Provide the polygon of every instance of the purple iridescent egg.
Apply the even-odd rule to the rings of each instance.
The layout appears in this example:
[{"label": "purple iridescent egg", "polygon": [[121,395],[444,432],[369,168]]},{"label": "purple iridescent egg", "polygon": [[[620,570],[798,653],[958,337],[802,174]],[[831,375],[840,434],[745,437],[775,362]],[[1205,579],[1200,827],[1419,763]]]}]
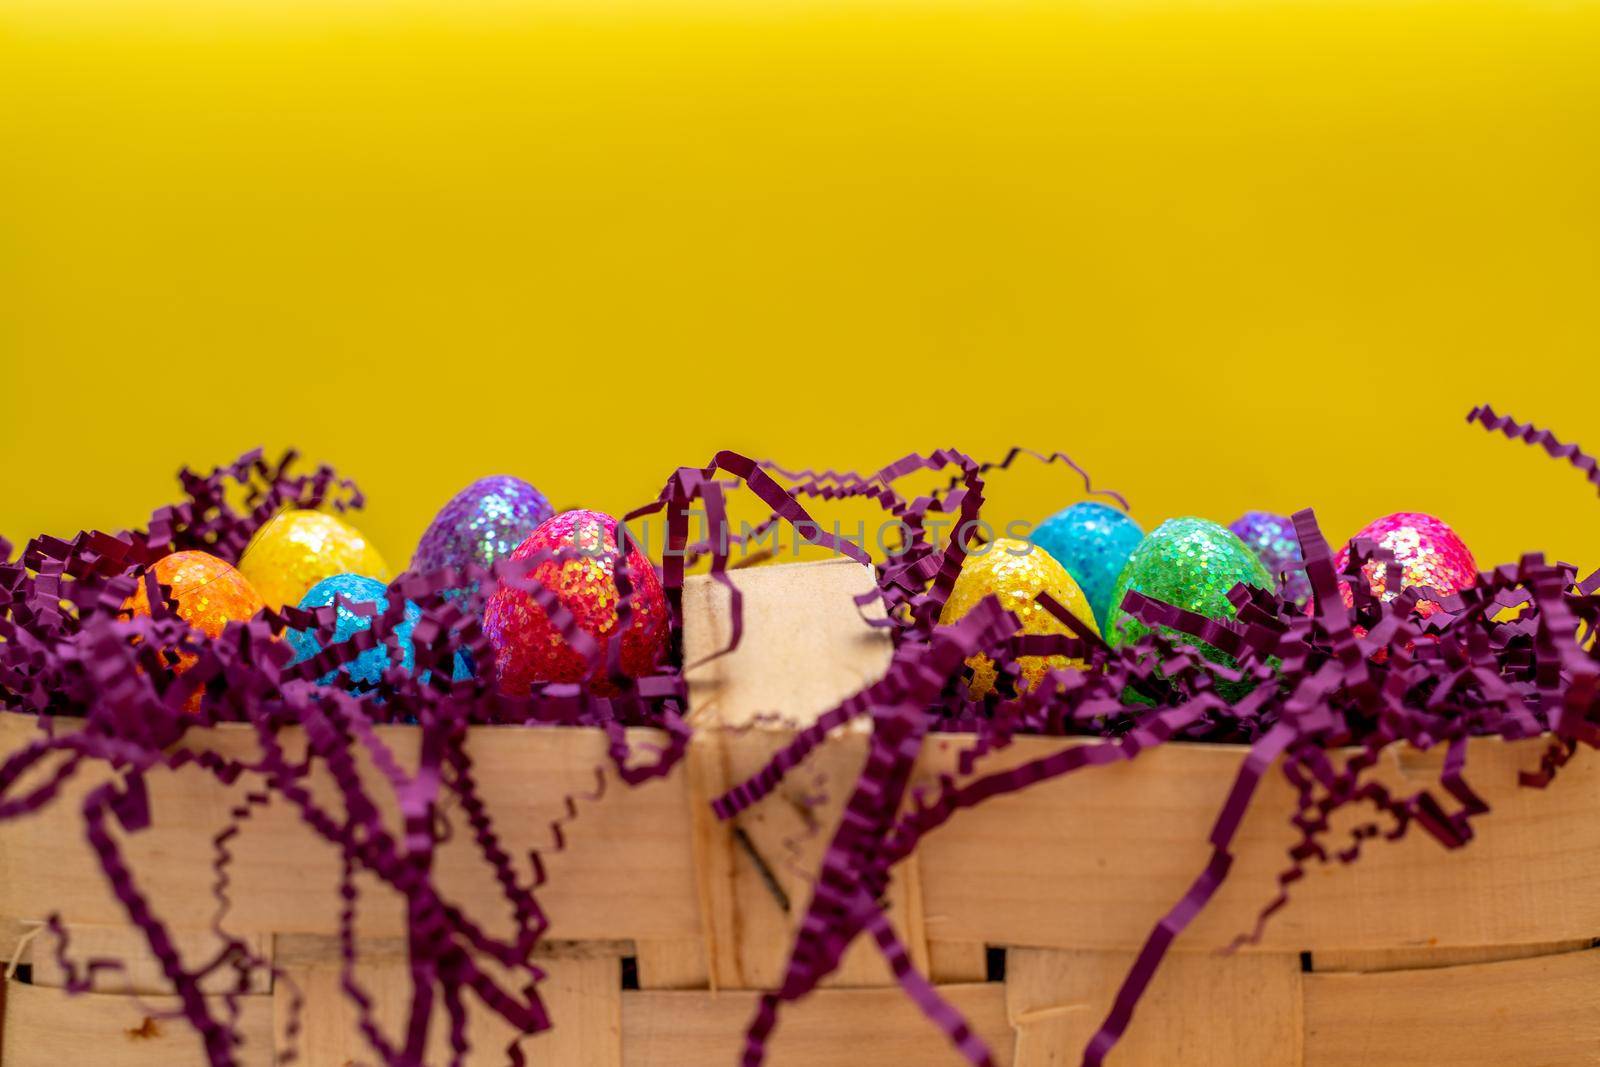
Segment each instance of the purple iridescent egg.
[{"label": "purple iridescent egg", "polygon": [[443,507],[422,536],[412,560],[412,570],[424,572],[474,563],[486,567],[511,554],[537,527],[555,513],[544,495],[530,483],[511,476],[500,475],[481,478],[458,493]]},{"label": "purple iridescent egg", "polygon": [[1291,519],[1274,513],[1259,511],[1249,511],[1228,526],[1258,557],[1286,599],[1303,607],[1310,597],[1311,588],[1303,567],[1302,551]]}]

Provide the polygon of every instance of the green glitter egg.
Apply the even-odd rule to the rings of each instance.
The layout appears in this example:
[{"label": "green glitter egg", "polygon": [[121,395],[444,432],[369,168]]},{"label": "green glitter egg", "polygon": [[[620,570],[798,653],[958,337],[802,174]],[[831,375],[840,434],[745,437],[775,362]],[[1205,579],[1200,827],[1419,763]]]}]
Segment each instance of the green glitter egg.
[{"label": "green glitter egg", "polygon": [[[1152,629],[1122,609],[1122,600],[1131,589],[1146,596],[1213,619],[1235,618],[1235,609],[1226,596],[1240,582],[1268,590],[1273,588],[1272,579],[1254,552],[1226,527],[1200,518],[1176,518],[1165,521],[1142,540],[1125,565],[1113,593],[1111,623],[1106,637],[1113,648],[1133,643]],[[1231,657],[1191,636],[1162,627],[1163,636],[1196,646],[1209,660],[1231,666]]]}]

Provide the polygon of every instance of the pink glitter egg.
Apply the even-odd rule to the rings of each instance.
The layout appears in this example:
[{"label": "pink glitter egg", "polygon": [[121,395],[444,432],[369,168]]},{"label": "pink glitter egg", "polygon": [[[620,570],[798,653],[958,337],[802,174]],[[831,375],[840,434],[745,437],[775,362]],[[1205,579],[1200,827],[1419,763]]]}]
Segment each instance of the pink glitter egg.
[{"label": "pink glitter egg", "polygon": [[629,546],[625,561],[617,545],[615,519],[595,511],[577,510],[560,513],[542,523],[510,554],[511,561],[524,560],[541,553],[565,551],[565,557],[544,559],[528,575],[556,595],[581,628],[598,639],[602,656],[592,669],[553,624],[531,592],[503,586],[490,597],[484,613],[484,630],[493,646],[499,688],[512,695],[525,695],[533,684],[543,682],[579,682],[589,678],[594,692],[604,696],[616,691],[605,676],[605,648],[617,631],[620,596],[614,574],[620,561],[632,590],[631,617],[621,637],[620,664],[623,674],[634,678],[651,673],[665,654],[669,630],[668,613],[663,589],[653,567],[636,546]]},{"label": "pink glitter egg", "polygon": [[[1441,520],[1423,513],[1401,512],[1379,518],[1361,529],[1351,540],[1369,540],[1392,553],[1401,570],[1401,587],[1429,587],[1447,596],[1473,586],[1478,578],[1474,556],[1453,529]],[[1370,590],[1384,601],[1392,600],[1401,590],[1386,588],[1386,564],[1370,560],[1362,569]],[[1424,600],[1416,606],[1418,615],[1427,616],[1439,610],[1436,604]],[[1337,555],[1336,568],[1342,572],[1350,558],[1349,542]],[[1349,585],[1341,582],[1341,594],[1347,606],[1354,605]]]}]

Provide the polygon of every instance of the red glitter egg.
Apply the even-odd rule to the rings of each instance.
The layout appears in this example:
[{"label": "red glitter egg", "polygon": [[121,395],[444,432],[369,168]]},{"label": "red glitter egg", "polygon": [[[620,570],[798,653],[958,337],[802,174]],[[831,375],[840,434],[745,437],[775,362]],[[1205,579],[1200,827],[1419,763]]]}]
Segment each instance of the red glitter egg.
[{"label": "red glitter egg", "polygon": [[[528,576],[552,591],[584,631],[599,639],[603,651],[617,629],[619,596],[614,572],[621,554],[616,543],[616,520],[595,511],[572,510],[546,520],[510,554],[513,561],[560,550],[577,551],[577,557],[547,559],[535,565]],[[595,691],[603,695],[611,691],[603,657],[591,671],[582,656],[564,639],[531,592],[504,586],[491,596],[485,609],[484,630],[494,648],[499,688],[510,694],[526,694],[532,684],[543,682],[580,682],[588,675]],[[625,575],[633,591],[630,623],[621,637],[620,663],[623,674],[635,678],[652,672],[665,654],[669,629],[668,614],[663,588],[652,566],[635,545],[628,546]]]},{"label": "red glitter egg", "polygon": [[[1448,595],[1473,586],[1477,578],[1477,567],[1472,553],[1450,526],[1435,517],[1422,513],[1403,512],[1388,515],[1371,522],[1350,540],[1366,539],[1391,552],[1400,568],[1402,587],[1427,587]],[[1363,573],[1372,592],[1386,602],[1398,595],[1399,589],[1386,589],[1386,564],[1375,560],[1364,564]],[[1433,615],[1438,609],[1438,604],[1423,600],[1416,608],[1420,616]],[[1336,557],[1336,568],[1342,572],[1350,559],[1348,542]],[[1341,582],[1341,594],[1348,608],[1354,604],[1348,584]]]}]

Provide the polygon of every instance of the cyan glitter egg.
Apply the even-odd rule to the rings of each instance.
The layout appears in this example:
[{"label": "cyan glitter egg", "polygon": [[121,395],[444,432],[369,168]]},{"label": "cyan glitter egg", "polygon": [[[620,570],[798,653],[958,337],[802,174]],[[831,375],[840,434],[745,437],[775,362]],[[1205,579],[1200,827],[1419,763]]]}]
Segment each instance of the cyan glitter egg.
[{"label": "cyan glitter egg", "polygon": [[1066,568],[1088,600],[1098,625],[1103,629],[1111,615],[1113,590],[1128,558],[1144,537],[1141,527],[1121,510],[1093,501],[1084,501],[1072,505],[1047,519],[1035,528],[1029,539]]},{"label": "cyan glitter egg", "polygon": [[516,477],[500,475],[478,479],[448,501],[423,534],[412,561],[412,570],[424,572],[474,563],[486,567],[509,555],[541,524],[555,513],[544,495],[532,485]]},{"label": "cyan glitter egg", "polygon": [[1283,578],[1282,594],[1292,602],[1303,607],[1311,596],[1311,586],[1302,564],[1302,551],[1291,519],[1271,512],[1249,511],[1230,524],[1229,529],[1255,553],[1274,581]]},{"label": "cyan glitter egg", "polygon": [[[387,588],[383,582],[361,575],[345,573],[331,576],[318,582],[307,591],[298,606],[307,610],[329,606],[338,600],[333,644],[342,643],[358,633],[370,629],[375,615],[386,611],[388,606]],[[390,650],[385,644],[364,652],[339,668],[358,684],[369,685],[376,684],[391,661]],[[401,658],[401,666],[408,670],[415,666],[411,632],[420,616],[420,610],[409,604],[404,621],[396,628]],[[323,645],[317,630],[290,630],[285,637],[295,651],[295,662],[301,662],[321,652]],[[374,616],[361,615],[349,608],[351,602],[375,605]],[[335,679],[337,670],[317,679],[322,684],[329,684]]]},{"label": "cyan glitter egg", "polygon": [[[371,628],[374,618],[388,609],[389,601],[385,583],[362,575],[345,573],[325,578],[310,588],[297,606],[306,610],[330,606],[338,599],[333,644],[342,643],[358,633]],[[375,685],[392,662],[389,645],[383,644],[360,653],[356,658],[318,679],[319,684],[331,684],[339,672],[345,672],[354,683],[365,686]],[[399,666],[408,671],[415,668],[413,631],[421,615],[421,607],[408,600],[403,621],[394,629],[398,640]],[[294,650],[296,664],[322,652],[324,647],[317,632],[309,629],[287,631],[286,639]],[[458,681],[471,675],[470,658],[462,651],[456,653],[451,674]],[[373,615],[359,614],[350,607],[351,603],[376,605]]]},{"label": "cyan glitter egg", "polygon": [[[1120,607],[1130,589],[1146,596],[1213,619],[1232,619],[1237,613],[1226,595],[1240,582],[1270,591],[1274,583],[1259,559],[1230,529],[1200,518],[1176,518],[1165,521],[1150,533],[1131,554],[1113,594],[1116,606],[1107,639],[1113,647],[1134,643],[1152,629]],[[1170,638],[1197,646],[1208,659],[1231,666],[1231,657],[1193,637],[1163,628],[1162,632]]]}]

